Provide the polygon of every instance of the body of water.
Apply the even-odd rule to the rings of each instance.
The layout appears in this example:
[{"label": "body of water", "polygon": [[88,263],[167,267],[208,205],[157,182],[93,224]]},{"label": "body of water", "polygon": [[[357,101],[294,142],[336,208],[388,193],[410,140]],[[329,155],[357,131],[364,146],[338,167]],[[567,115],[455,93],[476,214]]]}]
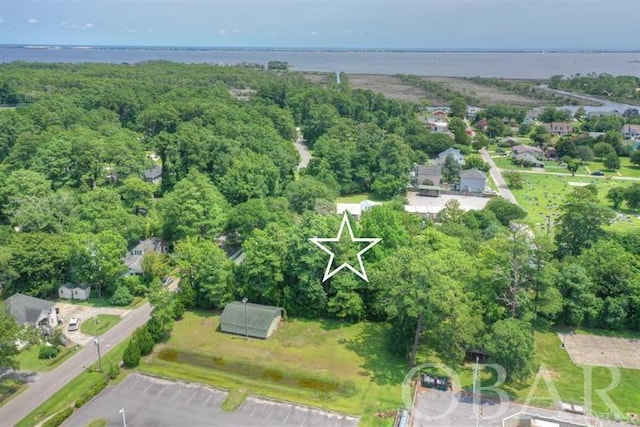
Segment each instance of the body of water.
[{"label": "body of water", "polygon": [[80,63],[87,62],[116,63],[133,63],[152,60],[166,60],[185,63],[201,63],[235,65],[244,62],[265,64],[272,60],[287,61],[294,70],[372,74],[408,74],[438,76],[527,78],[546,79],[553,75],[563,75],[595,73],[608,73],[614,75],[640,75],[640,52],[434,52],[412,51],[342,50],[216,49],[109,47],[51,47],[47,46],[29,47],[0,46],[0,62],[22,61]]}]

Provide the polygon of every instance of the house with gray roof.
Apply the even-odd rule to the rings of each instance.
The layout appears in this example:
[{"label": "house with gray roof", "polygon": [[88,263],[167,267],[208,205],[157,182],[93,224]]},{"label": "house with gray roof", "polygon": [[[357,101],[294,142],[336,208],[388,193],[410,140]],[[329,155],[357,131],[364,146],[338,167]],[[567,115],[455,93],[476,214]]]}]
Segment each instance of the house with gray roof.
[{"label": "house with gray roof", "polygon": [[449,148],[438,154],[434,162],[439,165],[444,165],[448,156],[452,156],[455,161],[460,165],[464,164],[464,157],[461,153],[459,149]]},{"label": "house with gray roof", "polygon": [[414,188],[418,189],[420,195],[434,197],[438,197],[441,189],[440,183],[442,172],[442,167],[439,165],[434,166],[428,165],[416,165],[414,173]]},{"label": "house with gray roof", "polygon": [[162,180],[162,167],[161,165],[157,165],[152,168],[144,171],[144,175],[145,181],[149,182],[150,183],[157,184],[161,182]]},{"label": "house with gray roof", "polygon": [[40,329],[46,335],[52,334],[55,328],[58,324],[58,320],[54,302],[49,301],[18,293],[6,299],[3,303],[4,309],[6,314],[14,318],[18,326],[34,326]]},{"label": "house with gray roof", "polygon": [[152,237],[139,242],[128,254],[123,260],[123,261],[127,268],[126,276],[136,275],[140,276],[144,274],[144,271],[142,267],[142,261],[145,255],[149,253],[167,253],[167,246],[162,240]]},{"label": "house with gray roof", "polygon": [[469,169],[465,170],[461,170],[459,174],[460,180],[460,191],[466,192],[479,193],[483,193],[485,190],[487,175],[483,172],[477,169]]},{"label": "house with gray roof", "polygon": [[220,330],[223,332],[252,337],[265,339],[269,338],[278,327],[282,318],[283,308],[279,307],[234,301],[226,305],[220,319]]},{"label": "house with gray roof", "polygon": [[512,147],[512,151],[513,155],[528,154],[534,157],[539,160],[544,159],[544,154],[543,150],[537,147],[521,144]]}]

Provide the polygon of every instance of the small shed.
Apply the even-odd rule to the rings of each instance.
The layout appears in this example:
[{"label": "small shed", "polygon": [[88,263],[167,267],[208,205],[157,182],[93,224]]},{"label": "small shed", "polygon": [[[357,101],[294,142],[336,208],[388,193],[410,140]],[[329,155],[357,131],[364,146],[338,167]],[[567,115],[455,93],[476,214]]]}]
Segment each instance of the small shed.
[{"label": "small shed", "polygon": [[91,291],[90,287],[86,285],[78,285],[74,287],[72,291],[73,299],[80,300],[85,300],[89,299]]},{"label": "small shed", "polygon": [[90,297],[90,287],[86,285],[77,285],[68,283],[58,288],[58,292],[59,298],[63,299],[67,299],[86,300]]},{"label": "small shed", "polygon": [[58,291],[59,297],[59,298],[64,299],[73,299],[73,289],[74,285],[70,284],[65,284],[61,286],[60,286]]},{"label": "small shed", "polygon": [[235,301],[226,305],[221,316],[220,325],[220,330],[223,332],[265,339],[269,338],[273,332],[277,329],[282,318],[283,308],[250,303],[243,303],[239,301]]}]

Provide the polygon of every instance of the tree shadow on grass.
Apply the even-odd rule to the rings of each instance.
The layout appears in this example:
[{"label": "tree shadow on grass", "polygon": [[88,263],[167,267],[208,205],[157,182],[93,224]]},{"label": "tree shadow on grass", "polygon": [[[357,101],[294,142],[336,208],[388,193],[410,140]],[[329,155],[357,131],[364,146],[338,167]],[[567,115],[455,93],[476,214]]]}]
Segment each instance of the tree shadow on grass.
[{"label": "tree shadow on grass", "polygon": [[374,383],[378,385],[398,385],[402,383],[407,372],[406,361],[403,360],[391,354],[386,347],[385,336],[385,324],[368,323],[354,339],[345,341],[346,348],[354,352],[364,360],[360,366],[361,370],[358,375],[369,376]]}]

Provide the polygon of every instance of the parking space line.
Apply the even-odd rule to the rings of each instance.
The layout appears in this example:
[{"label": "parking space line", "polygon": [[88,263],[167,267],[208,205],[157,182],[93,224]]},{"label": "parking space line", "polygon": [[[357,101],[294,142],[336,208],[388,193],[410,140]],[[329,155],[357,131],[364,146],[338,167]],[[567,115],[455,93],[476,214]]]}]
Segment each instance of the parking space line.
[{"label": "parking space line", "polygon": [[289,408],[288,409],[287,414],[285,418],[282,423],[285,424],[291,413],[293,409],[295,408],[291,407]]},{"label": "parking space line", "polygon": [[178,390],[170,400],[174,400],[176,396],[177,397],[180,394],[183,389],[184,388],[179,388]]},{"label": "parking space line", "polygon": [[264,418],[267,420],[270,420],[276,408],[277,403],[275,403],[271,405],[271,411],[270,411],[268,416]]},{"label": "parking space line", "polygon": [[143,394],[146,394],[148,390],[153,384],[151,381],[149,381],[147,387],[144,389]]},{"label": "parking space line", "polygon": [[214,394],[213,393],[209,393],[209,395],[205,401],[202,405],[205,406],[206,406],[206,405],[210,399]]},{"label": "parking space line", "polygon": [[132,389],[137,385],[140,380],[139,376],[138,378],[135,379],[129,386],[130,389]]},{"label": "parking space line", "polygon": [[156,397],[160,397],[160,396],[164,391],[167,387],[167,385],[164,385],[163,387]]},{"label": "parking space line", "polygon": [[199,392],[200,388],[198,387],[193,394],[187,401],[186,404],[188,405],[195,395]]}]

